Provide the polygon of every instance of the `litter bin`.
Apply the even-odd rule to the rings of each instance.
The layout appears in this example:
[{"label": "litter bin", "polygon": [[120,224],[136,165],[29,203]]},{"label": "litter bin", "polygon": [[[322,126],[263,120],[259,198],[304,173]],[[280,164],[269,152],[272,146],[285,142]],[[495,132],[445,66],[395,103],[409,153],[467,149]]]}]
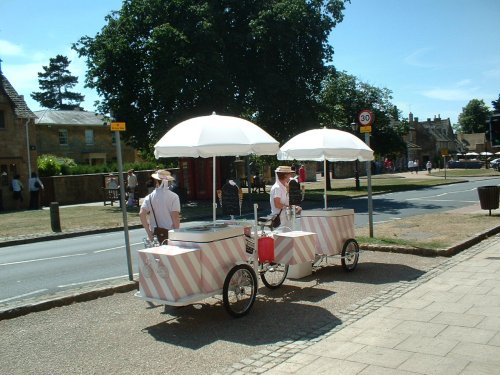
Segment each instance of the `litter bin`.
[{"label": "litter bin", "polygon": [[499,209],[499,202],[500,190],[498,186],[483,186],[477,188],[480,202],[481,209],[488,210],[491,217],[491,209]]}]

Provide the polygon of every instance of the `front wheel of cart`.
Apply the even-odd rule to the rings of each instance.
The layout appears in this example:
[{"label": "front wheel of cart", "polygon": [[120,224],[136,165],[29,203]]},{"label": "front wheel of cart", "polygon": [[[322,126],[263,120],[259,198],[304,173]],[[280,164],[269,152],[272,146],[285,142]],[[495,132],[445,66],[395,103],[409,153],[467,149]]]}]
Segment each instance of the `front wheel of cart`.
[{"label": "front wheel of cart", "polygon": [[352,239],[348,239],[344,244],[341,255],[341,263],[344,270],[348,272],[353,271],[356,267],[358,262],[359,256],[359,246],[356,240]]},{"label": "front wheel of cart", "polygon": [[275,263],[271,263],[266,266],[265,271],[260,274],[262,280],[265,286],[271,289],[275,289],[281,286],[285,280],[288,272],[289,266],[287,265]]},{"label": "front wheel of cart", "polygon": [[255,301],[257,289],[257,278],[254,270],[247,264],[241,264],[235,266],[230,270],[225,279],[223,289],[223,303],[226,310],[232,317],[241,317],[247,314]]}]

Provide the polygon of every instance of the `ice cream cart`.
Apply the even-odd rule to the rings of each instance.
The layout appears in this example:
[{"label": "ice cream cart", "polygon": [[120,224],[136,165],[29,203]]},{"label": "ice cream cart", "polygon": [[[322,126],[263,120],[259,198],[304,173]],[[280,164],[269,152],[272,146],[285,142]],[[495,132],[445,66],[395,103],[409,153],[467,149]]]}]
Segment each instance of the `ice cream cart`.
[{"label": "ice cream cart", "polygon": [[138,251],[139,261],[139,291],[136,295],[144,300],[172,306],[184,306],[222,293],[224,306],[230,315],[237,317],[247,314],[255,301],[257,286],[256,272],[248,262],[249,257],[246,252],[243,226],[232,226],[225,224],[209,224],[199,226],[173,230],[169,232],[168,244]]},{"label": "ice cream cart", "polygon": [[[277,252],[274,252],[274,238],[272,244],[272,249],[268,247],[268,236],[258,232],[258,227],[249,222],[231,220],[177,229],[169,231],[168,244],[138,250],[139,264],[139,289],[136,296],[147,301],[172,306],[185,306],[213,296],[222,294],[224,307],[231,316],[240,317],[247,314],[255,301],[258,286],[256,274],[259,274],[264,284],[269,288],[280,287],[287,276],[288,264],[294,264],[304,258],[299,248],[306,247],[308,252],[307,259],[313,257],[316,242],[315,234],[287,234],[284,241],[277,240]],[[257,205],[254,205],[255,220],[257,224]],[[272,259],[264,252],[272,250]],[[290,236],[294,237],[291,242],[285,239]]]},{"label": "ice cream cart", "polygon": [[354,209],[349,209],[333,208],[329,209],[303,210],[300,219],[302,230],[317,233],[316,252],[319,256],[317,263],[323,261],[327,261],[329,256],[340,255],[342,267],[347,271],[353,271],[357,265],[359,257],[359,245],[355,239],[354,226]]}]

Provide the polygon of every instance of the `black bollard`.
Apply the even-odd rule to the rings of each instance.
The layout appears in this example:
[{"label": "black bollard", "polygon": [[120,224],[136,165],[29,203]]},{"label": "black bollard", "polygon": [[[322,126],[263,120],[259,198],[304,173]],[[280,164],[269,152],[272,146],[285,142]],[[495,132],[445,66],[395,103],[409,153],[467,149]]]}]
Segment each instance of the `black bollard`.
[{"label": "black bollard", "polygon": [[59,206],[58,202],[51,202],[50,205],[50,209],[51,227],[53,232],[61,232],[60,218],[59,211]]}]

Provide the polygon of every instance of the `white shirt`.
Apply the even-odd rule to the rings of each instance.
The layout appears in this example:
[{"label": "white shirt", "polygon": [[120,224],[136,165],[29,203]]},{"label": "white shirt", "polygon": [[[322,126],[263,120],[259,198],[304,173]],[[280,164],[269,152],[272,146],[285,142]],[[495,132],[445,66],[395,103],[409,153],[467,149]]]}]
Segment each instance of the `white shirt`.
[{"label": "white shirt", "polygon": [[275,205],[274,198],[279,197],[282,204],[288,206],[289,204],[289,200],[287,188],[278,180],[280,179],[276,179],[276,181],[271,188],[270,193],[270,199],[271,213],[272,215],[277,214],[279,213],[281,209],[276,207]]},{"label": "white shirt", "polygon": [[[30,177],[28,183],[29,181],[29,190],[32,191],[39,191],[39,190],[44,188],[43,184],[42,183],[39,179],[38,177]],[[38,182],[40,185],[40,187],[36,187],[35,184],[35,182]]]},{"label": "white shirt", "polygon": [[138,184],[137,178],[135,174],[129,174],[127,180],[127,186],[130,188],[135,188]]},{"label": "white shirt", "polygon": [[13,179],[11,183],[12,183],[12,187],[14,192],[18,192],[22,190],[23,189],[23,185],[20,180],[16,179]]},{"label": "white shirt", "polygon": [[[155,189],[152,193],[146,196],[140,208],[143,209],[149,213],[149,227],[152,232],[156,226],[168,229],[173,229],[173,224],[171,216],[171,212],[180,212],[180,200],[178,195],[170,190],[166,187],[160,187]],[[151,204],[153,204],[154,212],[151,208]],[[157,223],[155,220],[156,217]]]}]

